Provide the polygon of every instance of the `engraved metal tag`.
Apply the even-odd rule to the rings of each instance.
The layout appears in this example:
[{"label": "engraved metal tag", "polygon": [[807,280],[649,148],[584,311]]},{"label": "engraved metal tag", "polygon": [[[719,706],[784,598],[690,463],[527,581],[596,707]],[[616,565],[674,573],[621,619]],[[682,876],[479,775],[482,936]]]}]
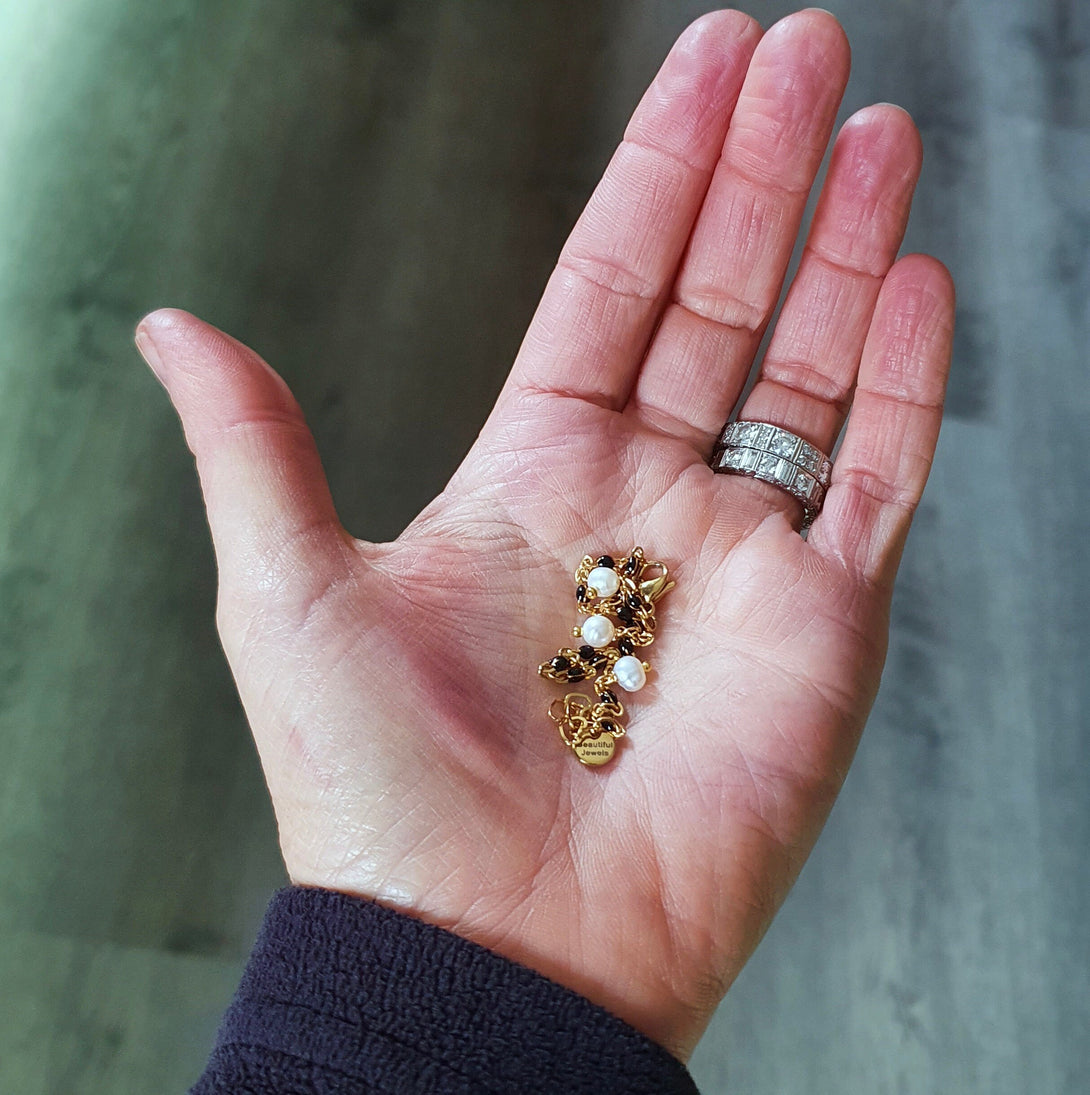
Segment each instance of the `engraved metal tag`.
[{"label": "engraved metal tag", "polygon": [[588,738],[572,746],[579,761],[588,766],[600,766],[605,764],[613,757],[615,749],[615,739],[610,733],[601,733],[596,737]]}]

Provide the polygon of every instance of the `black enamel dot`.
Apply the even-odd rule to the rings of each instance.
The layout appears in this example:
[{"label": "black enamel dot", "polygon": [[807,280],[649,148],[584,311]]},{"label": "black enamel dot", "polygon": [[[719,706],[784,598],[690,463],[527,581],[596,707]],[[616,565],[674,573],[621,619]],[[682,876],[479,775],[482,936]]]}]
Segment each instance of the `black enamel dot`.
[{"label": "black enamel dot", "polygon": [[563,671],[568,670],[571,664],[568,658],[558,655],[551,660],[550,664],[553,669],[557,671]]},{"label": "black enamel dot", "polygon": [[615,562],[612,556],[604,555],[597,559],[596,565],[600,567],[604,567],[612,569],[615,568]]},{"label": "black enamel dot", "polygon": [[621,638],[617,644],[617,648],[622,655],[632,655],[634,651],[634,647],[631,641],[626,638]]},{"label": "black enamel dot", "polygon": [[626,597],[626,605],[632,609],[637,610],[641,607],[642,603],[641,597],[635,594],[631,594]]},{"label": "black enamel dot", "polygon": [[627,626],[631,626],[634,622],[634,617],[632,611],[627,607],[621,607],[617,613],[618,618]]},{"label": "black enamel dot", "polygon": [[568,681],[575,682],[584,680],[586,678],[586,674],[581,668],[571,668],[566,675]]},{"label": "black enamel dot", "polygon": [[585,661],[595,661],[596,650],[591,645],[584,645],[580,647],[578,652],[581,658]]},{"label": "black enamel dot", "polygon": [[609,689],[605,689],[598,695],[601,702],[617,705],[618,704],[618,700],[614,692]]},{"label": "black enamel dot", "polygon": [[631,575],[635,573],[638,567],[638,558],[635,556],[631,556],[626,561],[624,565],[624,574]]},{"label": "black enamel dot", "polygon": [[599,725],[602,732],[612,733],[614,731],[615,727],[614,723],[609,720],[602,720]]},{"label": "black enamel dot", "polygon": [[585,601],[587,596],[587,587],[581,583],[576,589],[576,595],[577,601],[581,602],[581,603]]}]

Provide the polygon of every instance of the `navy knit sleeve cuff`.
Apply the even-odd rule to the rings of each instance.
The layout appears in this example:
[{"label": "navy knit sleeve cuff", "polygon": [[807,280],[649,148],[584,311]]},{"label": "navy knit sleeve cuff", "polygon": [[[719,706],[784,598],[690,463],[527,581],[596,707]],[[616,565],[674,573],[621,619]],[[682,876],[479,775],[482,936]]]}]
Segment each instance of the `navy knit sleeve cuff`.
[{"label": "navy knit sleeve cuff", "polygon": [[309,1095],[372,1093],[567,1093],[692,1093],[697,1090],[685,1067],[661,1047],[589,1000],[468,940],[370,901],[319,889],[291,887],[274,895],[235,999],[225,1015],[211,1059],[192,1094]]}]

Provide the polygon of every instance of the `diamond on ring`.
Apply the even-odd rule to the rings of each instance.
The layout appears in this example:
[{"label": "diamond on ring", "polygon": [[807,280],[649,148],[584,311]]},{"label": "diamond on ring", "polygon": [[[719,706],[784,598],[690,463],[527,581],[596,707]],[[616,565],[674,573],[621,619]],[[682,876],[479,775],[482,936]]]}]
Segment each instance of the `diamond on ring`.
[{"label": "diamond on ring", "polygon": [[773,424],[753,421],[736,421],[725,426],[710,462],[713,471],[752,477],[783,489],[802,503],[804,510],[803,530],[807,529],[820,511],[831,479],[832,462],[826,455],[801,437]]}]

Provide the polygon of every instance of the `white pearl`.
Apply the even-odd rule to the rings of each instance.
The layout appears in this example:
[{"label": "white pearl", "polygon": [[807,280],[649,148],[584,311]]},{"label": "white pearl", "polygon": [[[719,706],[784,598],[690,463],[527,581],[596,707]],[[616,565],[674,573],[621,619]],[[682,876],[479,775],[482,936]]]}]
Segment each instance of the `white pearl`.
[{"label": "white pearl", "polygon": [[625,690],[631,692],[637,691],[644,686],[646,679],[644,667],[640,660],[631,655],[625,655],[618,659],[613,668],[613,672],[619,685]]},{"label": "white pearl", "polygon": [[619,576],[613,568],[605,567],[595,567],[590,572],[587,579],[587,585],[602,597],[610,597],[618,591],[620,584]]},{"label": "white pearl", "polygon": [[608,645],[613,638],[615,633],[614,624],[607,616],[596,614],[588,617],[581,627],[581,635],[588,644],[595,648],[600,648]]}]

